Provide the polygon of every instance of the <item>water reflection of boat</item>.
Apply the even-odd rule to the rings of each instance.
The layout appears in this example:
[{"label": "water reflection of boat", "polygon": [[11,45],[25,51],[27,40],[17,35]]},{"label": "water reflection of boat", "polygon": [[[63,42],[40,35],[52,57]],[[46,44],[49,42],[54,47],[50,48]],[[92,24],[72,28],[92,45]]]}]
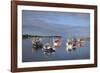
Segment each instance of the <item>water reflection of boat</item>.
[{"label": "water reflection of boat", "polygon": [[47,56],[49,56],[56,53],[54,52],[56,51],[50,51],[52,52],[48,51],[44,51],[43,53]]}]

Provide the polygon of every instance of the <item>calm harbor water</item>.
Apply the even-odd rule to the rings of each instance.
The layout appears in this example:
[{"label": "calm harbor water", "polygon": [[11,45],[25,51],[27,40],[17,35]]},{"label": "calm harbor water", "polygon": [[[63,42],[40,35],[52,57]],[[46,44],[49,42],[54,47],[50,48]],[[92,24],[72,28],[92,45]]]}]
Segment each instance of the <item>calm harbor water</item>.
[{"label": "calm harbor water", "polygon": [[[89,59],[90,57],[90,42],[89,41],[85,42],[83,46],[79,47],[73,49],[68,51],[67,48],[66,44],[66,40],[64,40],[68,38],[62,38],[62,42],[61,46],[56,48],[55,52],[53,52],[50,54],[45,54],[43,50],[41,48],[37,49],[33,48],[32,42],[32,38],[27,38],[29,39],[23,39],[22,42],[22,61],[25,62],[29,62],[44,61],[49,61],[64,60],[74,60],[85,59]],[[48,42],[51,40],[47,41],[49,40],[45,40],[45,41],[42,42],[44,43]]]},{"label": "calm harbor water", "polygon": [[[32,10],[22,10],[22,37],[24,37],[22,41],[22,61],[25,62],[30,62],[47,61],[64,60],[74,60],[85,59],[89,59],[90,57],[90,41],[87,41],[83,44],[82,42],[82,46],[74,48],[68,50],[68,48],[71,48],[72,46],[65,43],[71,38],[75,38],[86,37],[86,38],[90,36],[90,13],[76,12],[54,11],[50,11],[42,10],[44,11]],[[32,43],[32,38],[30,38],[26,35],[32,35],[29,37],[40,36],[61,36],[61,44],[58,48],[57,46],[54,51],[48,52],[45,51],[41,48],[35,49]],[[46,37],[41,39],[45,41],[42,41],[43,45],[47,43],[48,43],[52,44],[52,40],[48,39]],[[60,41],[55,41],[58,42]],[[53,46],[54,48],[54,43]],[[70,42],[69,44],[71,44]],[[51,48],[50,46],[49,48]]]}]

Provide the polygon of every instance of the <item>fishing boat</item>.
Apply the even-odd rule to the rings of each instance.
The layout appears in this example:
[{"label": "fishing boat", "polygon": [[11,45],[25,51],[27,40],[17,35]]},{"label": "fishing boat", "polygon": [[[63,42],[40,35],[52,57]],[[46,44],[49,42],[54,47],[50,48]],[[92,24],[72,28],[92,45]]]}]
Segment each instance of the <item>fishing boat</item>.
[{"label": "fishing boat", "polygon": [[66,43],[67,49],[68,50],[72,50],[73,49],[73,45],[72,42],[68,42]]},{"label": "fishing boat", "polygon": [[40,39],[41,38],[34,38],[36,37],[32,38],[32,48],[36,49],[43,48],[43,45]]},{"label": "fishing boat", "polygon": [[53,48],[49,43],[45,43],[47,44],[44,44],[43,49],[45,52],[55,52],[55,48]]},{"label": "fishing boat", "polygon": [[66,47],[67,51],[71,50],[69,51],[71,51],[77,48],[77,40],[75,39],[70,39],[72,40],[67,40]]},{"label": "fishing boat", "polygon": [[56,48],[61,46],[61,38],[54,38],[53,41],[53,46]]},{"label": "fishing boat", "polygon": [[35,44],[37,42],[38,43],[39,41],[39,44],[42,40],[42,39],[37,37],[33,37],[32,40],[32,44]]}]

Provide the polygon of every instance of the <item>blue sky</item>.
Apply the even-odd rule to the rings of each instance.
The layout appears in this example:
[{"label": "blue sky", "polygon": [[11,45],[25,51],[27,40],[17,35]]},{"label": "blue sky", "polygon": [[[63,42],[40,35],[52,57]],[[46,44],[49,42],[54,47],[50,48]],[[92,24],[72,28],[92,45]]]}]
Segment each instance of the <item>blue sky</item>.
[{"label": "blue sky", "polygon": [[[55,12],[51,11],[53,12],[47,11],[39,11],[27,10],[23,10],[22,13],[22,19],[23,33],[40,34],[44,34],[44,35],[48,33],[50,34],[54,34],[58,33],[60,34],[64,34],[63,30],[64,31],[68,32],[77,30],[78,29],[84,32],[85,33],[86,31],[89,32],[90,22],[90,14],[88,13],[78,13],[72,12],[74,13],[70,12]],[[88,30],[84,30],[84,28],[86,29]],[[71,30],[71,29],[75,29],[75,30]]]}]

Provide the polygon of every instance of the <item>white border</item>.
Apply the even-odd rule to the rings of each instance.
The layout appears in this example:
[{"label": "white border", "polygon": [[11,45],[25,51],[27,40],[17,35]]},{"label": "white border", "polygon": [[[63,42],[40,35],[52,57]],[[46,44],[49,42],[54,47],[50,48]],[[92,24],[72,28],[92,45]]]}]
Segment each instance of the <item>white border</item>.
[{"label": "white border", "polygon": [[90,45],[90,59],[88,60],[77,60],[63,61],[54,61],[40,62],[26,62],[22,63],[22,35],[21,37],[22,33],[22,12],[23,8],[25,10],[36,10],[41,11],[39,10],[44,11],[53,11],[68,12],[79,12],[86,13],[90,13],[90,38],[91,36],[90,44],[94,44],[94,31],[93,33],[94,29],[94,10],[92,9],[83,9],[69,8],[63,8],[51,7],[47,7],[33,6],[28,6],[18,5],[17,8],[18,11],[17,12],[18,20],[17,18],[18,25],[18,29],[17,27],[18,31],[17,35],[18,33],[17,37],[18,41],[17,42],[18,46],[17,51],[17,65],[18,63],[17,67],[19,68],[32,67],[37,67],[48,66],[52,66],[67,65],[71,65],[86,64],[93,64],[94,62],[94,45]]}]

